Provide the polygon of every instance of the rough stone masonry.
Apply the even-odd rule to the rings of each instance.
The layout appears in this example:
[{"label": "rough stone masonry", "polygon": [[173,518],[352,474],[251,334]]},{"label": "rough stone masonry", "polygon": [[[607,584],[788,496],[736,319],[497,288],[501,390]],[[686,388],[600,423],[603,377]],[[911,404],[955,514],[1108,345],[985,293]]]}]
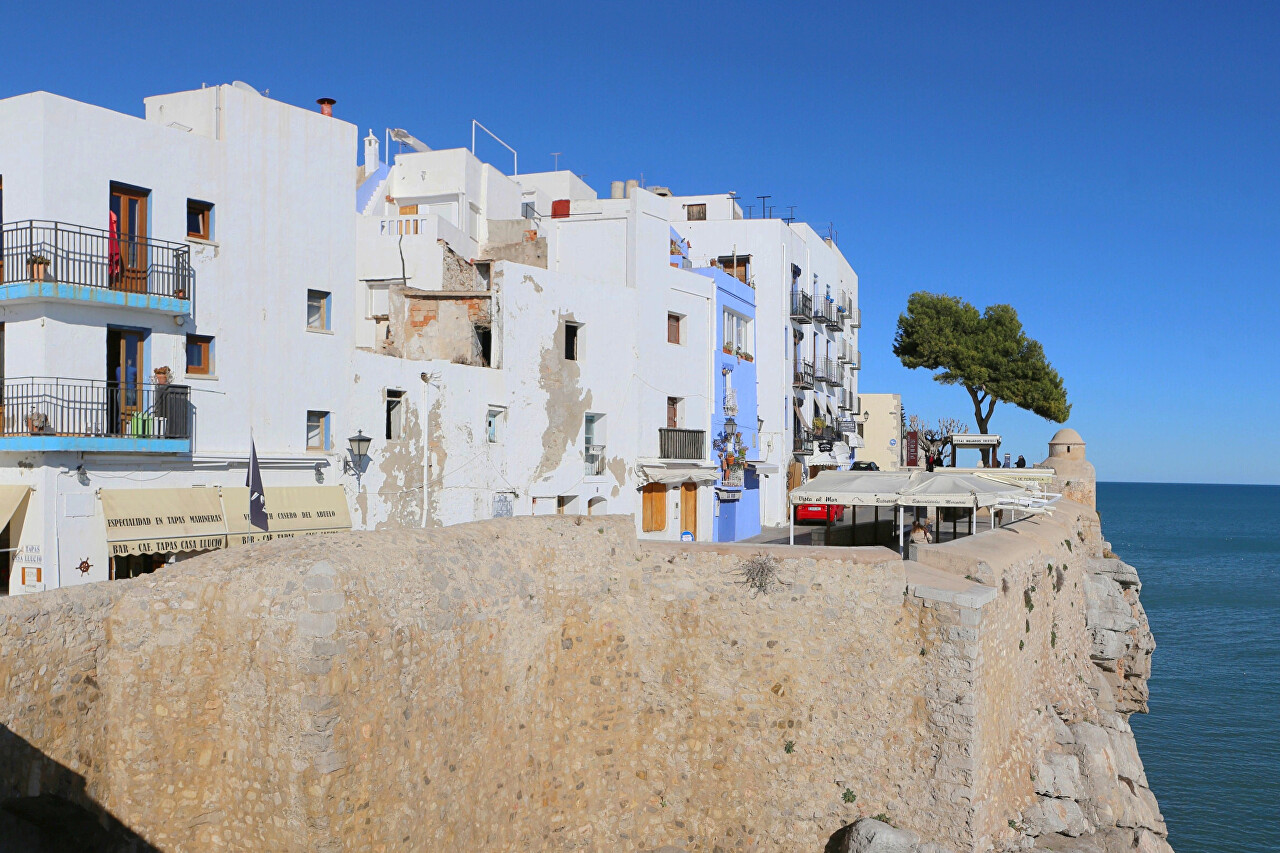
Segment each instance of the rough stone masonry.
[{"label": "rough stone masonry", "polygon": [[[425,531],[382,531],[280,541],[217,552],[139,579],[71,588],[0,602],[0,834],[33,838],[91,824],[123,848],[175,850],[721,850],[987,851],[991,850],[1166,851],[1165,830],[1125,718],[1144,707],[1152,644],[1132,569],[1107,556],[1093,507],[1064,501],[1055,514],[921,551],[916,563],[879,548],[786,548],[638,543],[627,517],[530,517]],[[743,562],[762,554],[774,574],[766,592],[744,582]]]}]

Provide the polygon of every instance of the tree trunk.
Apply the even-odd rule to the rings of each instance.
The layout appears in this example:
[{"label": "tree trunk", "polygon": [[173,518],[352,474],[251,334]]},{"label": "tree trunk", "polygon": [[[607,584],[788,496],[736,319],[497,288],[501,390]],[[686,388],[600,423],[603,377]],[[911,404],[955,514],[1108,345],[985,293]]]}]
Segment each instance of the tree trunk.
[{"label": "tree trunk", "polygon": [[[979,434],[985,435],[989,434],[988,427],[996,403],[996,399],[981,389],[965,386],[970,395],[974,405],[975,419]],[[992,462],[991,458],[992,448],[984,448],[981,450],[984,467],[991,467]],[[986,410],[984,415],[983,408],[986,403]]]}]

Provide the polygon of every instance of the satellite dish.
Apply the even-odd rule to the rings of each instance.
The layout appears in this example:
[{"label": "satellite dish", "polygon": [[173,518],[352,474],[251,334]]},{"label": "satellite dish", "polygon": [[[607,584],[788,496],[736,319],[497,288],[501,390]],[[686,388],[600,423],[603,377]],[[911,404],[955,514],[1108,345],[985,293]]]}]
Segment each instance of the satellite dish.
[{"label": "satellite dish", "polygon": [[242,91],[248,92],[261,97],[261,94],[255,88],[244,82],[239,80],[232,82],[232,87]]}]

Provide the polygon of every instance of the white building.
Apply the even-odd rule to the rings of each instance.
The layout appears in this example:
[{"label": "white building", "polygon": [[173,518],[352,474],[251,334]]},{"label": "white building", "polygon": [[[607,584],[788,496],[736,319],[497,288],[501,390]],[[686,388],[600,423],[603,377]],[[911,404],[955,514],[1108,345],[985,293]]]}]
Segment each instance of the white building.
[{"label": "white building", "polygon": [[365,312],[358,320],[352,410],[389,427],[373,446],[356,515],[357,526],[442,525],[512,514],[634,513],[639,535],[657,538],[710,538],[713,505],[710,484],[718,474],[709,447],[714,290],[710,279],[681,268],[687,262],[675,256],[665,201],[642,191],[626,199],[599,200],[589,186],[567,171],[506,177],[464,150],[402,152],[388,169],[377,162],[377,139],[366,140],[364,173],[372,184],[359,226],[359,275]]},{"label": "white building", "polygon": [[688,238],[694,264],[715,263],[756,287],[758,409],[766,460],[787,473],[762,478],[761,501],[764,524],[784,524],[788,516],[787,492],[814,468],[849,464],[852,449],[861,444],[853,418],[858,412],[857,378],[861,363],[858,341],[858,277],[833,241],[818,235],[808,224],[777,219],[745,219],[734,197],[726,195],[670,196],[666,199],[675,228]]},{"label": "white building", "polygon": [[[357,129],[328,113],[281,104],[240,83],[148,98],[143,119],[40,93],[0,100],[0,381],[0,554],[0,592],[23,592],[139,574],[194,553],[269,538],[339,529],[445,525],[511,514],[633,514],[641,537],[711,540],[718,504],[712,484],[722,475],[710,432],[719,384],[711,366],[724,341],[713,278],[694,269],[716,264],[757,288],[756,319],[735,322],[734,352],[756,359],[761,442],[750,450],[766,524],[785,519],[787,478],[814,464],[815,432],[847,453],[846,416],[856,411],[857,277],[836,248],[802,224],[746,219],[729,196],[684,198],[622,185],[606,200],[569,171],[508,176],[464,150],[435,150],[399,131],[408,148],[384,164],[376,136],[363,139],[364,165],[353,166]],[[250,529],[245,481],[251,430],[267,490],[269,533]],[[351,434],[368,439],[367,453],[348,451]]]},{"label": "white building", "polygon": [[[4,409],[0,445],[0,513],[4,511],[0,591],[28,591],[131,575],[188,552],[223,546],[230,532],[244,534],[245,468],[252,429],[268,488],[279,534],[346,524],[340,458],[345,453],[343,405],[349,378],[355,269],[351,200],[355,128],[317,112],[280,104],[238,84],[148,98],[145,120],[39,92],[0,101],[3,270],[0,291]],[[156,382],[159,368],[169,368],[168,383]]]}]

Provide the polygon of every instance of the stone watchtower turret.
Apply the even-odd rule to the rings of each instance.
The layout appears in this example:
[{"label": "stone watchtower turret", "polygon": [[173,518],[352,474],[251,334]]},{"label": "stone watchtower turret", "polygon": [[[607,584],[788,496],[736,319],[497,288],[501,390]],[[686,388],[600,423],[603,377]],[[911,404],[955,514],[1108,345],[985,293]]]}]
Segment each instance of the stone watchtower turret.
[{"label": "stone watchtower turret", "polygon": [[1093,465],[1086,460],[1086,445],[1078,432],[1070,428],[1063,428],[1058,431],[1049,442],[1049,456],[1039,466],[1055,469],[1054,489],[1061,492],[1066,498],[1096,509],[1096,473]]}]

